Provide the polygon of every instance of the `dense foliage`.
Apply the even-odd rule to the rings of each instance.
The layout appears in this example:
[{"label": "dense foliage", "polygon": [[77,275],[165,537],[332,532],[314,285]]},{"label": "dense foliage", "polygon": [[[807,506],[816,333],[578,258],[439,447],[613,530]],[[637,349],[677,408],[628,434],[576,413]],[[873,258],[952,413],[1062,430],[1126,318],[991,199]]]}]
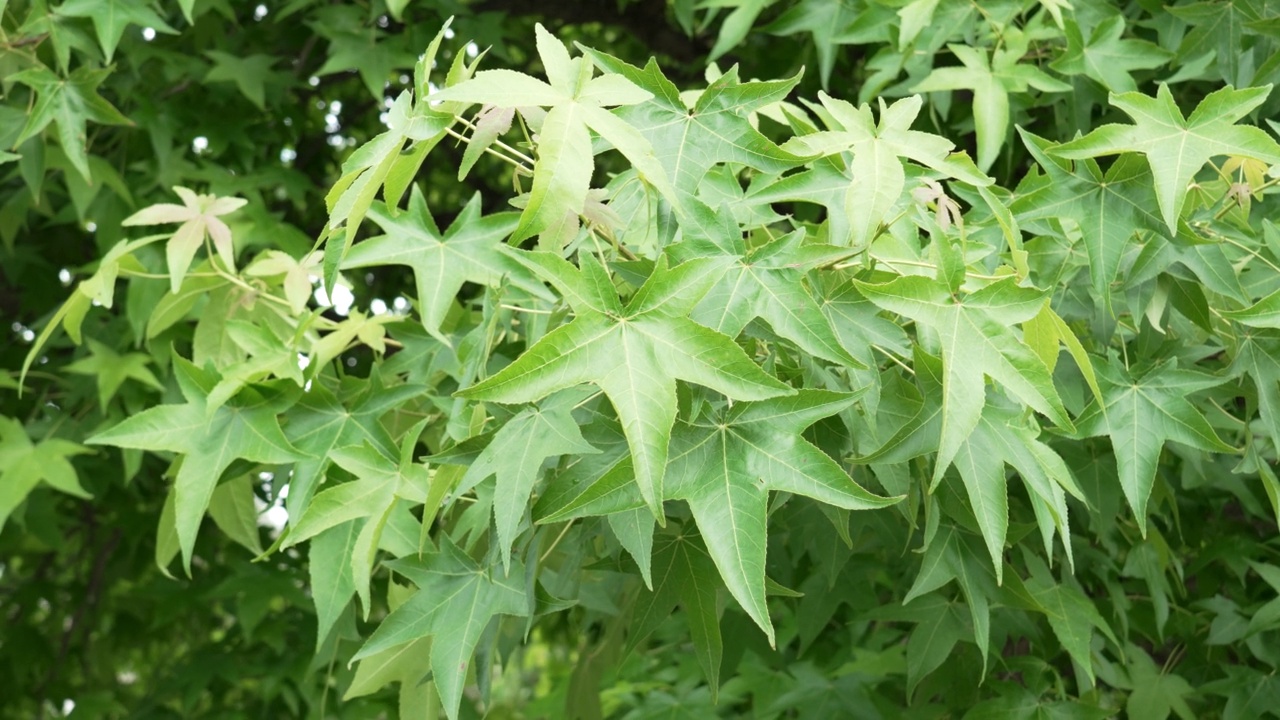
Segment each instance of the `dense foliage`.
[{"label": "dense foliage", "polygon": [[1280,479],[1280,229],[1268,218],[1277,210],[1280,7],[1269,0],[1021,0],[620,0],[616,3],[435,0],[260,4],[211,0],[0,0],[0,307],[12,329],[0,378],[0,715],[19,717],[878,718],[1254,718],[1280,714]]}]

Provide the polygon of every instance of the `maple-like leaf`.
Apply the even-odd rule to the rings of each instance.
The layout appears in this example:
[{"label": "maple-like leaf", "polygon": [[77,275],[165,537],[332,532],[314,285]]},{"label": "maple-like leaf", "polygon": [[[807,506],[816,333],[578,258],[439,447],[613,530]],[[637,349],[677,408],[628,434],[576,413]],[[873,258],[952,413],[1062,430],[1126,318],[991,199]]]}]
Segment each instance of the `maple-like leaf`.
[{"label": "maple-like leaf", "polygon": [[627,639],[628,650],[639,647],[658,627],[669,619],[678,605],[683,609],[693,643],[695,655],[710,685],[713,699],[718,695],[723,646],[717,597],[721,584],[713,561],[693,532],[665,533],[653,543],[653,568],[657,581],[649,592],[640,593],[633,608]]},{"label": "maple-like leaf", "polygon": [[91,19],[107,62],[110,63],[121,38],[129,24],[168,34],[177,34],[176,30],[167,24],[163,18],[153,10],[149,0],[67,0],[55,10],[59,15]]},{"label": "maple-like leaf", "polygon": [[259,110],[263,110],[265,105],[265,85],[273,76],[271,69],[280,59],[269,55],[253,54],[242,57],[219,51],[207,51],[206,54],[215,64],[204,77],[205,83],[218,82],[234,82],[241,93],[255,105]]},{"label": "maple-like leaf", "polygon": [[984,672],[988,658],[990,639],[990,597],[996,595],[994,577],[986,570],[980,558],[980,550],[953,526],[943,524],[928,542],[921,564],[921,568],[912,586],[903,598],[903,605],[908,605],[914,600],[944,586],[955,579],[964,595],[970,612],[975,642],[983,659]]},{"label": "maple-like leaf", "polygon": [[80,484],[77,473],[70,461],[71,457],[92,452],[87,447],[59,438],[47,438],[34,444],[21,423],[15,419],[0,416],[0,529],[2,529],[8,517],[26,498],[31,491],[42,481],[57,490],[84,499],[92,497]]},{"label": "maple-like leaf", "polygon": [[230,229],[219,217],[234,212],[248,203],[246,199],[211,195],[199,195],[187,188],[175,186],[173,190],[183,201],[182,205],[163,203],[152,205],[133,214],[121,223],[125,226],[137,226],[182,223],[167,242],[166,250],[171,292],[177,294],[191,262],[207,235],[211,240],[226,269],[235,270],[235,252]]},{"label": "maple-like leaf", "polygon": [[[538,472],[548,458],[569,454],[581,455],[599,452],[583,438],[578,424],[571,414],[574,406],[591,395],[589,388],[557,392],[538,405],[519,412],[485,440],[487,444],[474,459],[452,493],[460,496],[488,477],[496,476],[493,505],[494,517],[504,570],[509,570],[511,562],[511,549],[534,487]],[[431,457],[432,462],[448,462],[448,453]]]},{"label": "maple-like leaf", "polygon": [[828,88],[836,59],[843,45],[876,43],[883,39],[885,28],[895,19],[891,9],[874,3],[860,4],[851,3],[846,0],[802,0],[787,9],[760,31],[776,35],[797,35],[807,32],[812,38],[812,45],[817,58],[822,88]]},{"label": "maple-like leaf", "polygon": [[1164,227],[1157,212],[1150,169],[1134,154],[1121,155],[1103,174],[1096,161],[1089,159],[1072,162],[1053,158],[1055,145],[1019,128],[1025,145],[1044,172],[1029,174],[1019,185],[1010,208],[1020,222],[1048,221],[1070,219],[1078,225],[1087,256],[1093,292],[1100,299],[1107,313],[1112,313],[1112,284],[1117,279],[1122,257],[1137,233],[1144,230],[1163,233]]},{"label": "maple-like leaf", "polygon": [[132,379],[156,390],[163,391],[163,387],[147,366],[152,359],[150,355],[139,353],[128,353],[121,355],[108,346],[90,337],[88,343],[91,355],[65,367],[65,371],[79,374],[96,376],[99,392],[99,407],[104,410],[126,380]]},{"label": "maple-like leaf", "polygon": [[957,44],[948,45],[948,49],[961,61],[961,65],[935,68],[930,74],[911,88],[913,92],[930,92],[965,89],[973,91],[973,114],[977,144],[977,166],[984,170],[989,169],[995,161],[1007,136],[1010,114],[1009,93],[1027,93],[1030,87],[1045,92],[1069,92],[1071,86],[1046,74],[1034,65],[1019,62],[1028,49],[1028,38],[1016,30],[1006,38],[1007,44],[996,49],[990,58],[983,49]]},{"label": "maple-like leaf", "polygon": [[743,165],[765,173],[782,173],[811,158],[783,150],[756,129],[748,118],[750,113],[782,100],[799,81],[800,75],[780,81],[740,82],[735,66],[718,78],[699,94],[692,107],[686,105],[675,85],[666,78],[653,60],[641,69],[604,53],[589,48],[584,50],[606,72],[616,73],[653,96],[648,101],[619,109],[617,115],[647,139],[680,198],[676,205],[680,207],[696,198],[700,184],[713,166],[725,163]]},{"label": "maple-like leaf", "polygon": [[[977,186],[989,185],[992,180],[979,172],[965,154],[952,154],[953,142],[939,136],[910,129],[922,106],[921,96],[912,96],[888,105],[881,100],[879,122],[874,121],[869,105],[858,106],[820,93],[821,106],[810,105],[816,111],[821,110],[830,129],[795,137],[783,144],[782,148],[805,156],[848,153],[847,174],[852,177],[844,183],[843,202],[837,207],[829,207],[829,216],[842,215],[849,228],[848,236],[832,234],[828,241],[834,244],[863,248],[869,244],[888,214],[903,195],[906,179],[902,158],[909,159],[926,167]],[[830,175],[815,164],[813,178],[803,184],[789,176],[780,181],[790,193],[817,190],[814,183]]]},{"label": "maple-like leaf", "polygon": [[295,464],[286,506],[291,518],[302,517],[330,460],[330,455],[336,448],[370,445],[389,458],[397,457],[398,448],[380,419],[390,411],[427,390],[423,385],[397,383],[388,386],[383,380],[383,373],[375,371],[361,381],[348,380],[335,392],[319,381],[288,410],[286,417],[285,434],[294,447],[309,456]]},{"label": "maple-like leaf", "polygon": [[219,379],[214,373],[198,368],[183,358],[175,357],[175,374],[186,403],[152,407],[88,439],[86,443],[144,450],[182,453],[182,460],[174,484],[177,535],[187,573],[200,524],[221,474],[237,459],[260,463],[288,463],[306,458],[284,438],[277,415],[293,402],[296,395],[276,387],[248,388],[209,414],[206,400]]},{"label": "maple-like leaf", "polygon": [[624,76],[615,74],[593,77],[594,66],[583,57],[571,58],[564,44],[539,24],[535,25],[537,49],[547,75],[547,82],[510,70],[479,71],[472,79],[432,95],[432,100],[481,104],[501,108],[540,106],[549,107],[538,135],[533,184],[512,239],[516,242],[538,234],[541,248],[558,249],[575,237],[585,210],[594,163],[589,129],[601,136],[630,161],[644,180],[670,196],[668,182],[649,145],[638,131],[604,108],[645,102],[652,95]]},{"label": "maple-like leaf", "polygon": [[1051,69],[1066,75],[1083,74],[1101,84],[1110,92],[1132,92],[1138,88],[1130,73],[1134,70],[1142,70],[1158,68],[1170,60],[1174,54],[1152,43],[1141,39],[1123,37],[1125,30],[1124,15],[1117,14],[1100,21],[1092,30],[1086,40],[1082,29],[1074,19],[1067,20],[1064,27],[1067,46],[1061,55],[1050,64]]},{"label": "maple-like leaf", "polygon": [[[709,552],[731,594],[774,643],[774,631],[766,607],[765,556],[769,491],[803,495],[837,507],[853,510],[886,507],[903,499],[878,497],[856,484],[834,460],[800,436],[807,427],[852,405],[857,396],[820,390],[801,390],[795,395],[754,402],[737,403],[706,412],[694,422],[678,422],[671,439],[666,498],[687,501]],[[544,520],[561,520],[587,515],[614,513],[641,507],[644,501],[632,484],[618,484],[608,475]]]},{"label": "maple-like leaf", "polygon": [[1037,316],[1045,300],[1041,291],[1019,287],[1014,278],[997,281],[959,300],[937,281],[919,276],[906,276],[880,285],[854,281],[859,291],[878,306],[928,326],[938,334],[942,346],[943,381],[942,428],[932,482],[937,483],[979,421],[985,404],[984,375],[991,378],[1015,398],[1053,420],[1060,428],[1074,428],[1044,363],[1010,328]]},{"label": "maple-like leaf", "polygon": [[738,233],[720,239],[721,245],[698,239],[687,240],[673,247],[672,252],[676,258],[721,257],[730,258],[730,263],[718,281],[694,308],[690,318],[735,339],[754,318],[763,318],[777,334],[791,341],[807,352],[835,363],[856,367],[863,365],[841,346],[822,310],[804,287],[805,271],[848,257],[850,249],[826,245],[804,245],[805,230],[797,230],[751,251]]},{"label": "maple-like leaf", "polygon": [[46,128],[51,122],[57,124],[57,136],[68,159],[86,182],[93,182],[86,150],[87,139],[86,128],[87,121],[113,125],[128,125],[132,122],[97,93],[97,87],[111,74],[109,69],[95,69],[85,64],[64,78],[42,66],[32,67],[10,75],[6,81],[27,85],[38,95],[27,116],[26,122],[13,145],[17,147]]},{"label": "maple-like leaf", "polygon": [[481,217],[480,194],[476,193],[444,234],[438,228],[420,189],[416,184],[411,192],[408,209],[395,216],[383,206],[373,206],[369,215],[385,234],[370,238],[353,246],[342,263],[344,269],[403,264],[413,269],[423,327],[431,334],[449,345],[448,338],[440,331],[448,310],[466,281],[489,285],[506,279],[523,289],[547,300],[552,298],[537,277],[505,251],[503,241],[518,225],[518,216],[514,213],[498,213]]},{"label": "maple-like leaf", "polygon": [[1179,110],[1167,85],[1161,83],[1154,98],[1137,92],[1110,95],[1110,103],[1134,119],[1134,125],[1108,124],[1097,128],[1085,136],[1050,149],[1051,154],[1070,159],[1084,159],[1126,152],[1144,153],[1151,167],[1159,209],[1170,233],[1176,233],[1178,220],[1185,204],[1189,184],[1209,160],[1216,156],[1230,155],[1256,159],[1271,165],[1280,163],[1280,144],[1259,128],[1234,124],[1261,105],[1270,93],[1271,85],[1238,90],[1229,86],[1208,94],[1187,118]]},{"label": "maple-like leaf", "polygon": [[1177,367],[1176,358],[1133,372],[1114,359],[1097,367],[1105,403],[1105,410],[1096,402],[1090,405],[1079,418],[1078,431],[1081,437],[1109,435],[1115,452],[1120,484],[1145,538],[1147,525],[1146,514],[1148,500],[1156,478],[1160,455],[1166,441],[1175,441],[1206,452],[1234,452],[1234,448],[1223,441],[1189,398],[1194,393],[1220,385],[1227,379]]},{"label": "maple-like leaf", "polygon": [[425,422],[420,422],[407,433],[398,458],[390,458],[368,442],[361,445],[337,448],[329,452],[329,459],[343,469],[355,476],[354,480],[336,485],[316,494],[301,516],[292,521],[289,533],[283,540],[281,547],[288,548],[347,522],[361,520],[360,530],[354,542],[349,559],[354,587],[362,602],[366,619],[371,609],[370,582],[374,560],[384,528],[400,500],[421,505],[426,499],[430,480],[426,465],[413,462],[413,450]]},{"label": "maple-like leaf", "polygon": [[[415,93],[407,90],[400,93],[387,110],[386,131],[375,136],[351,154],[342,164],[342,175],[325,196],[329,217],[322,275],[325,287],[331,290],[337,285],[339,267],[379,190],[392,214],[426,156],[444,136],[455,121],[456,103],[430,103],[426,98],[431,89],[428,79],[439,47],[451,23],[445,22],[415,66],[414,80]],[[469,76],[471,70],[464,61],[465,54],[458,53],[444,83],[456,83]],[[370,88],[379,99],[383,96],[384,75],[376,80],[376,89]]]},{"label": "maple-like leaf", "polygon": [[416,593],[385,618],[353,658],[352,662],[372,656],[387,649],[425,637],[431,637],[430,668],[446,713],[451,720],[456,720],[471,659],[482,632],[496,615],[524,616],[529,612],[524,565],[517,560],[506,577],[496,577],[493,567],[481,567],[445,537],[441,540],[439,550],[416,559],[401,559],[387,563],[392,570],[410,579],[419,589]]},{"label": "maple-like leaf", "polygon": [[616,410],[631,448],[639,491],[657,519],[662,522],[663,481],[672,426],[676,416],[676,379],[681,379],[708,387],[737,400],[758,400],[796,392],[760,369],[731,339],[689,319],[688,314],[719,278],[724,264],[713,260],[692,260],[670,269],[662,257],[645,283],[624,309],[604,268],[588,254],[580,256],[580,271],[558,256],[548,253],[525,253],[525,261],[558,288],[577,315],[573,321],[552,331],[499,373],[460,393],[463,397],[508,403],[536,401],[558,390],[589,382],[601,388]]}]

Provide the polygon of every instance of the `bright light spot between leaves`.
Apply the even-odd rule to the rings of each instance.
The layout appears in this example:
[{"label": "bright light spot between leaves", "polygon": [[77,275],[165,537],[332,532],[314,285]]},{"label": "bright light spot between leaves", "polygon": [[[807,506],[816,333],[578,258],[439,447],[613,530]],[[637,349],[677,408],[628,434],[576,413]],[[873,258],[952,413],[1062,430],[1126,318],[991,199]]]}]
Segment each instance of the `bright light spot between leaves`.
[{"label": "bright light spot between leaves", "polygon": [[450,28],[446,28],[444,31],[444,35],[445,39],[453,39],[455,35],[454,31]]},{"label": "bright light spot between leaves", "polygon": [[354,296],[349,288],[339,284],[334,292],[332,301],[322,285],[315,289],[314,298],[317,304],[322,307],[331,307],[338,316],[347,316],[354,301]]},{"label": "bright light spot between leaves", "polygon": [[381,315],[388,312],[388,307],[385,301],[379,298],[376,298],[370,302],[370,310],[373,315]]},{"label": "bright light spot between leaves", "polygon": [[397,313],[405,313],[409,310],[410,306],[408,299],[403,296],[399,296],[394,299],[392,304],[394,309]]},{"label": "bright light spot between leaves", "polygon": [[137,673],[131,670],[125,670],[117,673],[116,677],[119,684],[126,685],[132,685],[137,681],[138,677]]},{"label": "bright light spot between leaves", "polygon": [[479,53],[479,48],[477,44],[473,42],[469,42],[466,46],[465,50],[468,57],[475,58]]},{"label": "bright light spot between leaves", "polygon": [[297,357],[297,364],[301,370],[305,370],[309,366],[311,362],[309,356],[299,353]]},{"label": "bright light spot between leaves", "polygon": [[286,147],[281,150],[279,155],[281,163],[288,164],[292,162],[296,159],[297,155],[296,151],[292,148]]},{"label": "bright light spot between leaves", "polygon": [[207,151],[209,144],[207,137],[203,136],[197,136],[192,141],[192,149],[197,155]]},{"label": "bright light spot between leaves", "polygon": [[91,233],[96,232],[97,227],[96,223],[92,221],[88,221],[85,225],[86,230]]},{"label": "bright light spot between leaves", "polygon": [[335,115],[342,113],[342,103],[336,100],[329,103],[329,112]]},{"label": "bright light spot between leaves", "polygon": [[33,342],[36,336],[33,330],[29,329],[24,329],[21,333],[21,337],[24,342],[29,343]]},{"label": "bright light spot between leaves", "polygon": [[156,30],[150,27],[144,27],[141,32],[142,35],[145,41],[149,42],[153,40],[156,36]]},{"label": "bright light spot between leaves", "polygon": [[58,271],[58,278],[61,284],[65,287],[69,285],[72,280],[72,276],[70,272],[66,267]]},{"label": "bright light spot between leaves", "polygon": [[400,84],[405,85],[409,84],[411,79],[409,75],[401,74],[399,77]]},{"label": "bright light spot between leaves", "polygon": [[269,508],[262,516],[261,523],[272,529],[274,532],[278,533],[283,530],[288,521],[289,516],[286,508],[281,505],[277,505]]},{"label": "bright light spot between leaves", "polygon": [[76,707],[76,703],[71,699],[65,699],[62,704],[62,715],[65,716],[70,714],[74,709]]},{"label": "bright light spot between leaves", "polygon": [[269,10],[264,4],[260,4],[256,6],[254,13],[254,18],[256,21],[260,21],[268,15]]},{"label": "bright light spot between leaves", "polygon": [[320,82],[319,78],[315,76],[311,76],[308,80],[308,84],[313,87],[318,86]]}]

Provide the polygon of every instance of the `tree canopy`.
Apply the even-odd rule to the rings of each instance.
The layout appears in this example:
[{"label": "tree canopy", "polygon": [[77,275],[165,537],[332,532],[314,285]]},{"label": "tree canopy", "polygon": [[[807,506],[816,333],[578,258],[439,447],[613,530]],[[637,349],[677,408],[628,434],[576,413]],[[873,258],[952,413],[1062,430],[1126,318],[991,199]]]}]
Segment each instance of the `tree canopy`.
[{"label": "tree canopy", "polygon": [[222,0],[0,0],[0,305],[10,329],[0,368],[0,715],[18,717],[603,718],[1280,718],[1280,233],[1278,229],[1280,8],[1265,0],[747,0],[230,2]]}]

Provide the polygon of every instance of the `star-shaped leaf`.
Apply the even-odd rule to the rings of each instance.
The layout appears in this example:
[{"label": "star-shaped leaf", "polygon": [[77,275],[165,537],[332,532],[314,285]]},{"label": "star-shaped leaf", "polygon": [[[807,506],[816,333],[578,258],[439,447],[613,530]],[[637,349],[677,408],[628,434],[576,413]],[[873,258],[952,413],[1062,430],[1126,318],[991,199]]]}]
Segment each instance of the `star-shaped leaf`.
[{"label": "star-shaped leaf", "polygon": [[[707,548],[731,594],[774,643],[774,633],[766,605],[765,556],[769,491],[801,494],[844,509],[874,509],[894,504],[902,498],[877,497],[855,483],[836,462],[800,435],[807,427],[850,406],[857,396],[820,390],[800,390],[796,395],[720,408],[691,423],[679,422],[672,436],[667,474],[667,498],[687,501]],[[561,520],[582,515],[616,512],[641,506],[643,501],[633,485],[614,486],[609,475],[545,520]]]},{"label": "star-shaped leaf", "polygon": [[1052,541],[1055,531],[1062,539],[1070,564],[1074,562],[1069,537],[1068,511],[1064,489],[1069,489],[1075,497],[1083,502],[1084,498],[1061,457],[1039,439],[1039,429],[1025,425],[1018,410],[988,404],[983,410],[980,421],[961,444],[955,462],[992,561],[998,584],[1003,580],[1004,551],[1008,524],[1008,498],[1005,465],[1013,466],[1025,484],[1046,545],[1046,553],[1052,558]]},{"label": "star-shaped leaf", "polygon": [[1275,333],[1263,332],[1244,336],[1230,369],[1236,377],[1245,374],[1251,376],[1257,390],[1258,409],[1274,447],[1280,447],[1280,340]]},{"label": "star-shaped leaf", "polygon": [[1086,41],[1081,28],[1074,19],[1068,19],[1065,24],[1067,48],[1050,66],[1056,71],[1068,75],[1083,74],[1099,83],[1112,92],[1131,92],[1137,89],[1131,71],[1159,68],[1174,56],[1154,43],[1124,36],[1125,22],[1123,15],[1116,14],[1096,24]]},{"label": "star-shaped leaf", "polygon": [[329,459],[354,476],[355,480],[336,485],[318,493],[301,516],[292,522],[289,533],[284,539],[281,548],[288,548],[340,525],[357,520],[363,521],[349,558],[354,586],[362,601],[367,620],[371,606],[369,584],[375,557],[383,530],[400,499],[419,505],[425,501],[430,480],[426,466],[413,462],[412,452],[425,422],[421,422],[407,433],[398,460],[389,458],[370,444],[338,448],[330,452]]},{"label": "star-shaped leaf", "polygon": [[385,233],[354,245],[341,265],[345,269],[393,264],[411,267],[415,276],[420,311],[425,329],[443,342],[449,343],[441,328],[450,307],[465,282],[489,285],[507,279],[525,290],[549,300],[551,297],[537,277],[503,250],[503,241],[516,227],[519,217],[514,213],[499,213],[481,217],[480,194],[475,194],[446,232],[441,233],[431,215],[424,196],[415,184],[407,211],[394,215],[383,206],[371,207],[370,216]]},{"label": "star-shaped leaf", "polygon": [[692,108],[686,106],[674,84],[662,74],[652,59],[643,70],[599,51],[586,49],[596,64],[606,71],[620,75],[653,96],[649,101],[619,109],[617,114],[646,138],[681,198],[696,198],[699,185],[713,166],[724,163],[743,165],[764,173],[779,174],[809,159],[783,150],[753,127],[747,116],[752,112],[782,100],[800,80],[800,75],[785,80],[741,83],[735,66],[714,81],[698,97]]},{"label": "star-shaped leaf", "polygon": [[[509,570],[511,562],[511,548],[522,520],[539,471],[546,459],[566,454],[592,454],[599,452],[584,439],[578,424],[571,414],[574,406],[591,395],[589,389],[575,389],[556,393],[537,406],[521,411],[505,423],[487,439],[488,443],[474,459],[452,493],[459,496],[490,476],[496,476],[493,507],[504,570]],[[432,462],[448,462],[448,454],[433,456]]]},{"label": "star-shaped leaf", "polygon": [[169,271],[171,292],[177,294],[180,290],[183,279],[197,251],[207,236],[211,239],[218,254],[227,269],[235,270],[235,253],[230,228],[218,217],[234,212],[248,203],[242,198],[199,195],[187,188],[174,186],[173,190],[183,201],[183,205],[160,203],[145,208],[125,219],[121,225],[136,226],[182,223],[169,240],[166,247],[166,257]]},{"label": "star-shaped leaf", "polygon": [[1008,132],[1010,110],[1009,93],[1027,93],[1030,86],[1044,92],[1068,92],[1072,86],[1051,77],[1033,65],[1018,62],[1027,50],[1027,39],[1019,33],[1009,35],[1010,42],[989,57],[984,50],[957,44],[948,45],[948,49],[961,61],[961,66],[938,67],[912,88],[913,93],[965,89],[973,91],[972,109],[977,143],[977,166],[985,171],[995,162]]},{"label": "star-shaped leaf", "polygon": [[1174,358],[1143,370],[1131,371],[1114,359],[1109,363],[1096,365],[1105,401],[1105,415],[1097,403],[1091,404],[1079,418],[1079,434],[1084,437],[1110,435],[1116,458],[1120,483],[1145,538],[1146,532],[1146,508],[1156,476],[1161,452],[1166,441],[1172,440],[1206,452],[1234,452],[1234,448],[1224,442],[1189,398],[1193,393],[1221,385],[1227,378],[1177,368]]},{"label": "star-shaped leaf", "polygon": [[491,567],[481,567],[446,538],[441,541],[439,551],[413,560],[401,559],[388,563],[392,570],[407,577],[419,587],[418,592],[385,618],[351,660],[360,660],[390,648],[425,637],[431,636],[430,669],[448,717],[456,720],[471,659],[481,634],[496,615],[524,616],[528,611],[524,565],[517,561],[507,577],[497,577]]},{"label": "star-shaped leaf", "polygon": [[589,382],[601,388],[616,410],[631,449],[639,491],[657,519],[662,522],[663,481],[672,426],[676,416],[676,382],[677,378],[708,387],[737,400],[755,400],[795,393],[790,388],[765,373],[731,339],[689,319],[687,315],[718,279],[723,266],[714,260],[693,260],[670,269],[661,258],[649,278],[624,309],[604,268],[589,255],[581,255],[581,271],[554,254],[525,253],[526,262],[560,290],[577,315],[573,321],[552,331],[501,372],[460,393],[467,398],[508,403],[536,401],[558,390]]},{"label": "star-shaped leaf", "polygon": [[132,123],[110,103],[99,95],[96,89],[111,72],[107,69],[94,69],[86,65],[64,78],[41,66],[26,69],[9,76],[8,81],[26,85],[36,92],[37,98],[27,117],[27,121],[13,146],[17,147],[46,128],[51,122],[56,123],[58,138],[68,159],[87,182],[92,182],[86,150],[86,123],[90,120],[101,124],[128,125]]},{"label": "star-shaped leaf", "polygon": [[163,392],[163,387],[148,367],[152,356],[142,353],[129,353],[122,355],[97,340],[89,338],[88,343],[91,355],[66,366],[65,371],[79,374],[96,376],[98,385],[100,408],[104,410],[126,380],[131,379]]},{"label": "star-shaped leaf", "polygon": [[[337,285],[339,267],[379,190],[392,214],[428,152],[437,144],[456,119],[453,104],[434,105],[425,98],[430,86],[427,79],[434,64],[436,53],[450,25],[447,21],[430,43],[415,68],[416,101],[414,93],[407,90],[400,93],[387,111],[388,130],[372,138],[349,156],[343,163],[342,175],[325,196],[329,217],[322,275],[325,287],[331,290]],[[463,61],[465,54],[459,53],[444,82],[451,83],[468,77],[470,70]],[[376,79],[375,97],[382,98],[386,72]],[[404,153],[406,142],[410,142],[411,151]]]},{"label": "star-shaped leaf", "polygon": [[696,239],[674,245],[673,252],[677,258],[724,257],[731,259],[726,271],[692,311],[691,319],[731,337],[737,337],[752,319],[763,318],[777,334],[791,341],[807,352],[832,362],[857,368],[863,366],[841,346],[828,320],[804,286],[805,272],[817,266],[836,262],[852,253],[848,249],[825,245],[803,245],[806,234],[803,228],[750,251],[738,233],[722,239],[723,248],[710,242]]},{"label": "star-shaped leaf", "polygon": [[538,234],[541,248],[558,249],[573,239],[579,228],[580,217],[584,214],[594,163],[589,129],[604,138],[631,162],[643,179],[670,197],[666,178],[647,141],[633,127],[605,109],[612,106],[632,105],[646,101],[651,95],[620,74],[593,77],[594,66],[583,57],[571,58],[563,44],[538,23],[535,27],[537,48],[548,78],[548,83],[511,70],[481,71],[470,80],[444,90],[432,96],[433,101],[456,101],[502,107],[550,106],[538,135],[533,184],[512,239],[519,241]]},{"label": "star-shaped leaf", "polygon": [[167,24],[164,19],[153,10],[148,0],[68,0],[55,10],[60,15],[71,17],[89,18],[94,25],[99,42],[108,63],[112,60],[115,50],[126,28],[131,24],[169,34],[177,34],[176,30]]},{"label": "star-shaped leaf", "polygon": [[1051,149],[1051,154],[1070,159],[1084,159],[1126,152],[1142,152],[1150,164],[1161,214],[1170,233],[1175,233],[1191,181],[1212,157],[1228,155],[1257,159],[1270,165],[1280,163],[1280,144],[1259,128],[1234,124],[1261,105],[1270,93],[1271,85],[1238,90],[1228,86],[1207,95],[1187,118],[1179,110],[1167,85],[1161,83],[1154,98],[1137,92],[1110,95],[1110,103],[1133,118],[1134,125],[1108,124],[1097,128],[1085,136]]},{"label": "star-shaped leaf", "polygon": [[951,153],[955,145],[943,137],[910,129],[922,106],[922,99],[917,94],[888,105],[881,100],[879,123],[875,122],[868,104],[858,107],[820,92],[821,106],[809,105],[816,111],[821,111],[830,130],[795,137],[783,144],[783,148],[803,155],[829,155],[848,152],[847,170],[852,179],[846,182],[842,204],[837,208],[829,208],[829,214],[840,214],[847,218],[850,232],[847,237],[832,235],[828,240],[834,244],[863,248],[873,239],[885,218],[903,195],[906,179],[902,158],[909,159],[926,167],[977,186],[989,185],[992,181],[976,169],[966,155]]},{"label": "star-shaped leaf", "polygon": [[1029,174],[1019,185],[1010,209],[1020,222],[1070,219],[1078,225],[1088,261],[1094,295],[1101,299],[1107,313],[1112,314],[1112,283],[1116,280],[1122,258],[1135,234],[1142,230],[1164,233],[1164,228],[1155,206],[1151,172],[1136,154],[1121,155],[1103,175],[1095,160],[1082,160],[1071,163],[1053,158],[1055,145],[1019,128],[1025,145],[1044,172]]},{"label": "star-shaped leaf", "polygon": [[71,457],[91,452],[88,448],[61,438],[47,438],[36,444],[32,442],[22,424],[14,419],[0,416],[0,530],[13,511],[41,481],[62,492],[86,499],[91,497],[80,484],[77,473],[70,461]]},{"label": "star-shaped leaf", "polygon": [[180,356],[174,362],[175,374],[187,403],[160,405],[144,411],[90,438],[86,443],[146,450],[182,453],[182,460],[174,485],[177,534],[187,572],[200,524],[220,475],[237,459],[260,463],[288,463],[306,458],[283,435],[277,417],[297,396],[276,386],[246,389],[209,415],[206,408],[207,398],[219,379],[214,373],[197,368]]},{"label": "star-shaped leaf", "polygon": [[253,54],[242,57],[219,51],[208,51],[205,53],[215,64],[204,77],[204,82],[234,82],[242,94],[262,111],[265,104],[265,86],[273,74],[271,68],[280,58],[261,54]]},{"label": "star-shaped leaf", "polygon": [[679,605],[683,609],[693,642],[695,654],[711,688],[713,699],[718,693],[723,646],[717,597],[721,584],[714,564],[694,532],[673,533],[660,534],[653,544],[653,572],[657,580],[650,592],[642,592],[636,599],[627,639],[628,651],[637,648],[663,623],[667,621]]},{"label": "star-shaped leaf", "polygon": [[337,448],[369,444],[388,458],[395,458],[399,450],[380,420],[389,411],[424,393],[426,389],[423,385],[398,383],[386,386],[378,373],[374,372],[364,381],[347,381],[336,394],[320,381],[313,381],[314,385],[287,413],[286,435],[293,446],[308,456],[295,465],[286,507],[291,518],[300,518],[310,502],[319,480],[330,461],[330,454]]},{"label": "star-shaped leaf", "polygon": [[997,281],[958,300],[939,281],[910,275],[879,285],[855,281],[858,290],[879,307],[919,322],[935,331],[941,340],[943,372],[942,430],[932,482],[937,483],[981,418],[985,400],[984,374],[1021,402],[1052,419],[1060,428],[1074,428],[1043,361],[1013,332],[1011,325],[1028,321],[1039,313],[1045,299],[1039,290],[1019,287],[1013,278]]}]

